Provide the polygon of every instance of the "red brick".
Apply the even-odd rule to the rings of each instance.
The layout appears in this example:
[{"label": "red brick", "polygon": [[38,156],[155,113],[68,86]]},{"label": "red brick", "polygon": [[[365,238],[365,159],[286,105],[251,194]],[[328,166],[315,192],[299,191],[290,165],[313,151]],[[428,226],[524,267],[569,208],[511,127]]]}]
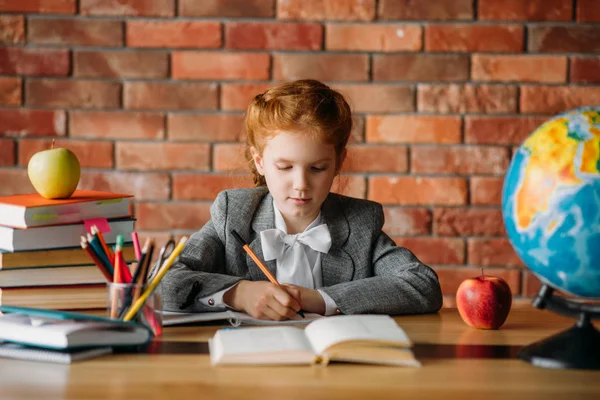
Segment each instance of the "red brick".
[{"label": "red brick", "polygon": [[525,1],[519,0],[505,0],[501,1],[493,0],[479,0],[478,7],[478,18],[481,20],[498,20],[521,21],[570,21],[573,15],[572,0],[529,0]]},{"label": "red brick", "polygon": [[419,84],[417,90],[417,107],[420,112],[453,113],[513,113],[517,111],[517,88],[512,86],[502,85],[474,85],[470,84],[462,85],[455,84],[443,85]]},{"label": "red brick", "polygon": [[371,176],[369,179],[369,199],[385,204],[414,205],[455,205],[466,204],[467,200],[467,179],[450,177],[431,177],[397,176],[393,177],[389,176]]},{"label": "red brick", "polygon": [[136,228],[148,230],[173,229],[180,229],[199,230],[210,218],[210,203],[192,203],[188,202],[166,203],[151,203],[144,202],[136,204],[136,214],[137,218]]},{"label": "red brick", "polygon": [[221,25],[219,22],[205,21],[183,21],[179,20],[161,21],[139,20],[127,20],[126,37],[126,42],[129,47],[183,48],[216,48],[222,46],[221,29]]},{"label": "red brick", "polygon": [[40,79],[31,79],[26,82],[25,96],[27,105],[39,106],[62,107],[97,108],[113,108],[120,107],[121,84],[116,82],[84,80]]},{"label": "red brick", "polygon": [[28,42],[38,44],[71,45],[116,47],[115,46],[123,46],[123,24],[119,21],[115,21],[92,19],[79,19],[55,18],[33,19],[28,19]]},{"label": "red brick", "polygon": [[5,169],[0,169],[0,182],[3,182],[0,186],[0,196],[5,196],[18,194],[35,193],[35,190],[31,184],[27,174],[27,169]]},{"label": "red brick", "polygon": [[379,51],[419,51],[422,47],[422,29],[419,25],[397,24],[328,24],[326,30],[326,50],[333,50]]},{"label": "red brick", "polygon": [[431,233],[431,229],[432,215],[430,210],[425,208],[386,207],[384,207],[385,223],[382,230],[389,235],[426,235]]},{"label": "red brick", "polygon": [[165,137],[164,122],[165,118],[162,114],[154,113],[118,112],[69,111],[69,131],[71,137],[88,138],[115,139],[161,139]]},{"label": "red brick", "polygon": [[468,253],[468,262],[470,265],[487,266],[496,266],[511,267],[516,266],[523,267],[523,264],[514,251],[509,241],[505,238],[491,239],[469,238],[467,243]]},{"label": "red brick", "polygon": [[276,80],[293,80],[306,78],[327,81],[368,81],[369,61],[368,55],[358,54],[275,54],[273,57],[273,78]]},{"label": "red brick", "polygon": [[353,124],[350,138],[349,139],[349,143],[364,143],[365,139],[365,121],[364,117],[355,114],[352,118]]},{"label": "red brick", "polygon": [[205,1],[191,0],[179,0],[179,15],[186,17],[231,17],[270,18],[274,16],[274,0],[209,0]]},{"label": "red brick", "polygon": [[66,132],[66,115],[65,111],[59,110],[34,110],[22,109],[0,109],[0,136],[4,135],[19,136],[43,135],[54,136],[65,136]]},{"label": "red brick", "polygon": [[226,172],[230,171],[235,172],[248,172],[249,168],[245,158],[245,145],[238,143],[218,143],[213,145],[212,164],[212,170],[222,172]]},{"label": "red brick", "polygon": [[210,148],[209,144],[160,142],[156,143],[148,142],[118,142],[116,148],[116,164],[119,169],[128,170],[138,170],[142,171],[153,170],[208,170],[210,158]]},{"label": "red brick", "polygon": [[504,178],[488,177],[475,177],[470,178],[470,188],[471,204],[476,205],[501,205],[501,197]]},{"label": "red brick", "polygon": [[571,59],[570,70],[570,82],[577,83],[600,83],[600,57],[574,57]]},{"label": "red brick", "polygon": [[577,4],[577,21],[584,22],[600,22],[600,3],[596,0],[578,0],[576,4]]},{"label": "red brick", "polygon": [[0,77],[0,105],[20,105],[22,102],[22,93],[21,89],[22,81],[20,78],[6,77]]},{"label": "red brick", "polygon": [[425,30],[425,51],[431,51],[454,52],[522,52],[524,45],[524,31],[522,26],[516,25],[481,25],[459,24],[454,25],[442,24],[427,24]]},{"label": "red brick", "polygon": [[225,25],[225,47],[231,49],[263,49],[286,50],[321,50],[323,38],[323,29],[322,25],[314,23],[292,23],[232,22]]},{"label": "red brick", "polygon": [[124,108],[129,109],[179,109],[183,110],[204,109],[216,109],[218,105],[218,98],[217,85],[209,83],[154,82],[126,82],[124,89]]},{"label": "red brick", "polygon": [[414,90],[411,86],[397,85],[363,84],[351,85],[332,85],[332,87],[342,93],[354,112],[367,113],[371,112],[376,113],[404,112],[414,111]]},{"label": "red brick", "polygon": [[417,54],[376,55],[373,55],[373,81],[464,81],[468,79],[469,75],[469,57],[465,55]]},{"label": "red brick", "polygon": [[463,239],[455,238],[419,237],[391,237],[398,246],[407,248],[413,252],[421,262],[430,265],[450,265],[463,264],[465,257],[465,244]]},{"label": "red brick", "polygon": [[465,143],[486,144],[520,145],[531,133],[548,119],[545,117],[500,117],[478,116],[465,116]]},{"label": "red brick", "polygon": [[528,271],[523,271],[523,285],[522,294],[525,296],[536,296],[541,286],[541,282],[535,275]]},{"label": "red brick", "polygon": [[510,159],[509,148],[493,147],[434,146],[413,146],[411,149],[411,172],[419,174],[459,174],[463,175],[470,174],[503,174],[507,169]]},{"label": "red brick", "polygon": [[342,175],[337,176],[334,180],[331,190],[331,192],[340,194],[351,197],[357,198],[366,199],[366,193],[367,187],[366,178],[362,176],[350,175]]},{"label": "red brick", "polygon": [[234,52],[229,53],[203,52],[173,52],[171,60],[172,77],[176,79],[198,79],[219,80],[234,79],[265,80],[269,79],[270,55],[266,53],[256,53]]},{"label": "red brick", "polygon": [[85,51],[74,53],[74,70],[73,75],[79,77],[97,77],[120,78],[167,78],[169,73],[169,66],[168,53],[164,52],[158,52],[138,51],[130,52],[116,51],[112,52],[94,51]]},{"label": "red brick", "polygon": [[595,52],[600,52],[600,26],[597,25],[593,26],[560,25],[558,26],[533,26],[528,29],[528,50],[531,52],[574,52],[578,53]]},{"label": "red brick", "polygon": [[168,173],[136,172],[126,172],[120,171],[108,172],[95,172],[83,170],[80,182],[79,189],[110,191],[120,193],[128,193],[134,195],[136,200],[165,200],[169,198],[170,192],[170,182]]},{"label": "red brick", "polygon": [[69,50],[61,50],[37,48],[7,47],[0,47],[0,74],[7,74],[32,75],[51,75],[64,76],[69,74],[70,67]]},{"label": "red brick", "polygon": [[[478,268],[439,268],[435,270],[437,272],[443,294],[455,296],[457,290],[460,284],[465,280],[471,278],[476,277],[481,275],[481,270]],[[517,269],[493,268],[484,268],[484,274],[501,278],[506,281],[510,288],[513,295],[520,295],[520,281],[521,271]]]},{"label": "red brick", "polygon": [[436,208],[433,214],[433,231],[435,235],[446,236],[505,236],[505,232],[501,209],[477,208]]},{"label": "red brick", "polygon": [[522,113],[539,113],[554,114],[575,108],[585,106],[592,104],[600,104],[600,87],[574,87],[538,86],[521,86],[520,109]]},{"label": "red brick", "polygon": [[281,0],[277,2],[277,17],[280,19],[298,19],[319,20],[372,21],[375,17],[375,0]]},{"label": "red brick", "polygon": [[[82,168],[113,168],[114,164],[113,159],[113,143],[105,141],[79,141],[63,139],[55,141],[54,148],[67,148],[74,152]],[[36,153],[41,151],[50,149],[53,141],[49,139],[20,139],[19,144],[18,155],[19,165],[23,166],[27,166],[31,157]]]},{"label": "red brick", "polygon": [[224,110],[246,110],[250,102],[256,95],[264,93],[269,88],[273,86],[272,84],[251,84],[229,83],[223,83],[221,86],[221,101],[220,108]]},{"label": "red brick", "polygon": [[366,141],[376,143],[444,143],[448,144],[461,142],[461,117],[447,116],[407,115],[406,116],[398,115],[381,116],[371,115],[367,117],[366,130]]},{"label": "red brick", "polygon": [[20,15],[0,15],[0,43],[12,44],[25,43],[24,17]]},{"label": "red brick", "polygon": [[173,175],[173,200],[214,200],[220,191],[227,189],[236,188],[249,188],[254,186],[253,182],[249,174],[239,175],[241,174],[221,174],[217,175],[211,174],[200,174],[178,173]]},{"label": "red brick", "polygon": [[13,12],[36,13],[65,14],[72,14],[76,13],[76,0],[20,0],[22,1],[14,0],[0,0],[0,12]]},{"label": "red brick", "polygon": [[564,83],[567,78],[567,57],[561,56],[501,55],[503,56],[491,55],[472,55],[471,78],[475,81],[499,81],[504,82],[508,81],[529,82]]},{"label": "red brick", "polygon": [[391,145],[377,146],[354,145],[348,147],[348,155],[344,165],[344,170],[348,172],[408,172],[408,152],[406,146],[389,146]]},{"label": "red brick", "polygon": [[243,114],[203,114],[199,115],[191,114],[169,114],[167,123],[168,129],[168,139],[173,140],[212,142],[232,141],[236,141],[241,138],[243,126]]},{"label": "red brick", "polygon": [[175,0],[120,0],[116,1],[112,0],[80,0],[79,12],[83,15],[129,16],[145,16],[168,17],[173,17],[175,13]]},{"label": "red brick", "polygon": [[11,139],[0,139],[0,166],[11,166],[15,165],[15,141]]},{"label": "red brick", "polygon": [[473,19],[473,1],[469,0],[429,0],[425,2],[418,0],[380,0],[378,10],[378,19],[383,20],[469,20]]}]

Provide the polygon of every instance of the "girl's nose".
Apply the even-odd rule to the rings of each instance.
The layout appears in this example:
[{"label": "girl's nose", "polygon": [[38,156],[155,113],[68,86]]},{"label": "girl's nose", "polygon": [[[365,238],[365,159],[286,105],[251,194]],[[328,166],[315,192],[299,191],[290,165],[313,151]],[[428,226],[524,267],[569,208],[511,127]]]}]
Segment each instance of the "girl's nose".
[{"label": "girl's nose", "polygon": [[298,191],[302,191],[307,189],[308,188],[308,184],[307,175],[305,171],[302,170],[297,172],[294,178],[293,188]]}]

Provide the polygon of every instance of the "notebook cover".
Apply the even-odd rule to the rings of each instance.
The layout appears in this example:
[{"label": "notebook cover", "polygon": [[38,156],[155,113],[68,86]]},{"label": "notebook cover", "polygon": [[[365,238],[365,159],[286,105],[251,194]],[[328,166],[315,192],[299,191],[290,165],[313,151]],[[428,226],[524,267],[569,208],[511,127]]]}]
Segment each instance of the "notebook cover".
[{"label": "notebook cover", "polygon": [[133,197],[133,195],[89,190],[76,190],[70,198],[64,199],[46,199],[37,193],[6,196],[0,197],[0,204],[5,204],[27,208],[50,206],[88,202],[110,200]]}]

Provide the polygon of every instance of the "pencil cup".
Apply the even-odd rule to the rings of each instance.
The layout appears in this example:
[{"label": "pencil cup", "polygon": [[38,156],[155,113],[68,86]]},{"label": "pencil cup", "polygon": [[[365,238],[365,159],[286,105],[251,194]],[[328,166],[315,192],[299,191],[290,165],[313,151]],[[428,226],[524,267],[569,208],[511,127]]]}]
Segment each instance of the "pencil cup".
[{"label": "pencil cup", "polygon": [[[146,287],[143,285],[136,285],[128,283],[117,283],[107,282],[107,314],[110,318],[117,319],[121,319],[127,311],[145,291]],[[162,297],[159,285],[153,293],[149,296],[144,305],[132,320],[133,321],[146,326],[152,330],[154,336],[160,336],[162,333]]]}]

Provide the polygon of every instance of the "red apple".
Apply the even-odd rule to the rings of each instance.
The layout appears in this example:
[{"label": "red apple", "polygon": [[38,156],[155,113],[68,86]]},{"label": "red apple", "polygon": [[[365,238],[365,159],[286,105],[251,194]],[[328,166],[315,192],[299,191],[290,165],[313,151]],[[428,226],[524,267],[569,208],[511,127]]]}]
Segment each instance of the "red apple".
[{"label": "red apple", "polygon": [[497,329],[501,327],[505,321],[511,308],[512,300],[512,294],[509,286],[502,278],[484,275],[482,269],[482,275],[464,280],[457,289],[456,299],[456,303],[460,316],[466,324],[479,329]]}]

